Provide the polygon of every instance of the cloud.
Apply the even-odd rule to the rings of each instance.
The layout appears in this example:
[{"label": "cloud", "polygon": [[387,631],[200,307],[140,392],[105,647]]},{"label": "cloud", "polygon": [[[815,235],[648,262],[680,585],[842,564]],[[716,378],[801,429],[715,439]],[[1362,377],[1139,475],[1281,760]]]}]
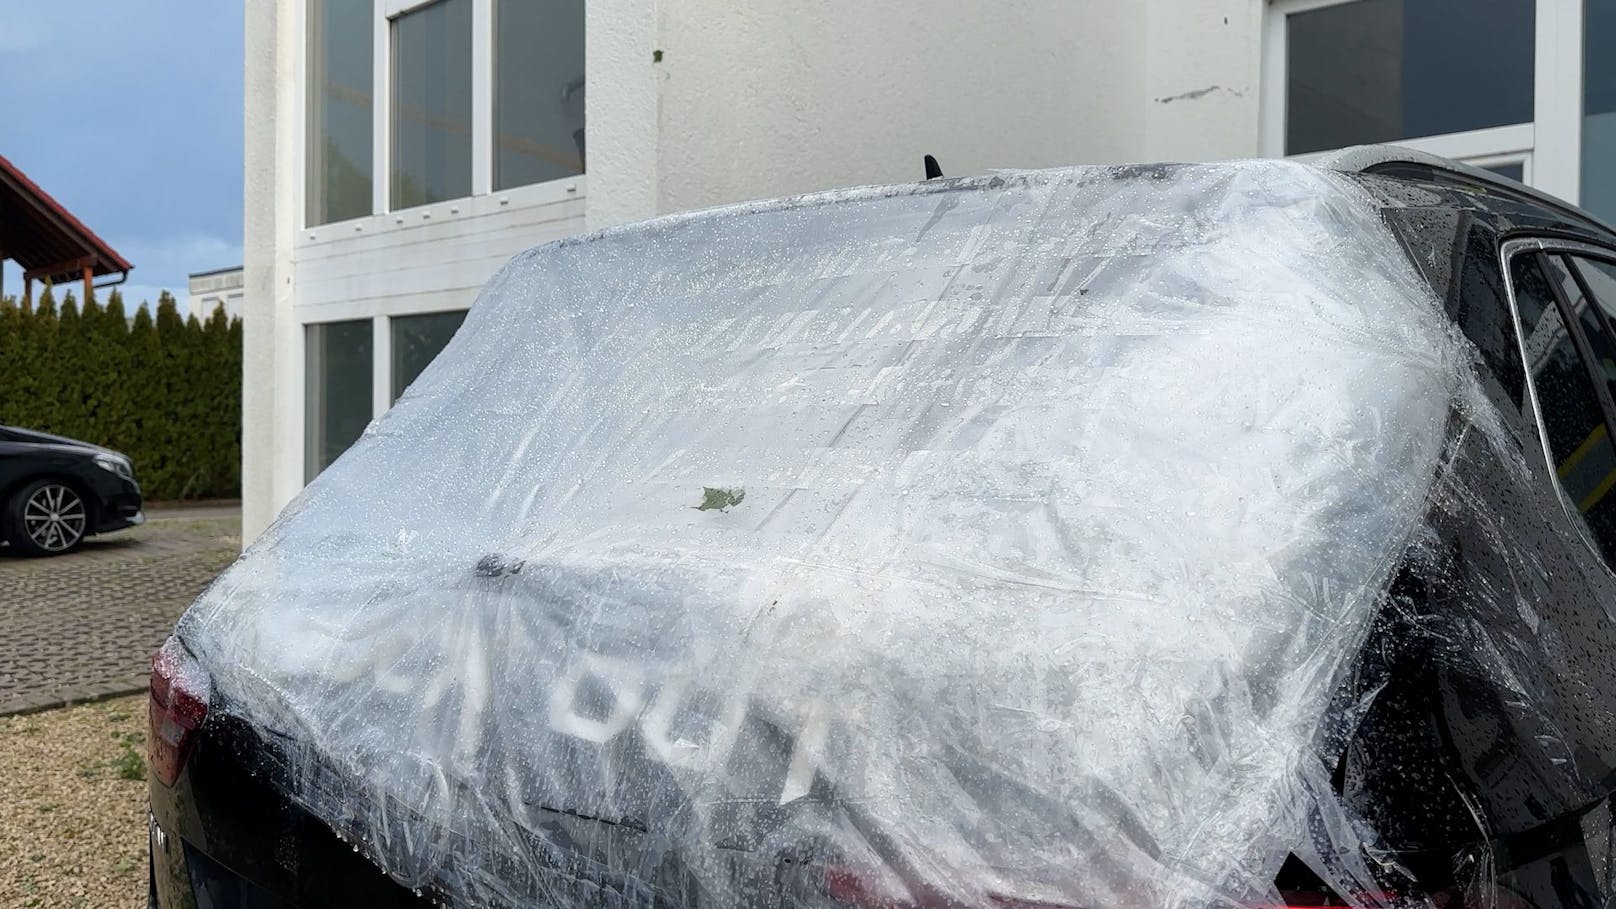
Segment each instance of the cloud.
[{"label": "cloud", "polygon": [[241,244],[223,238],[201,234],[187,234],[154,238],[107,239],[135,267],[130,274],[131,285],[142,289],[147,296],[141,297],[129,290],[124,291],[125,300],[148,299],[155,303],[158,291],[165,289],[182,301],[187,296],[188,274],[239,265],[243,261]]},{"label": "cloud", "polygon": [[8,13],[5,27],[0,29],[0,53],[11,54],[25,53],[46,47],[49,42],[49,35],[42,23],[19,21]]}]

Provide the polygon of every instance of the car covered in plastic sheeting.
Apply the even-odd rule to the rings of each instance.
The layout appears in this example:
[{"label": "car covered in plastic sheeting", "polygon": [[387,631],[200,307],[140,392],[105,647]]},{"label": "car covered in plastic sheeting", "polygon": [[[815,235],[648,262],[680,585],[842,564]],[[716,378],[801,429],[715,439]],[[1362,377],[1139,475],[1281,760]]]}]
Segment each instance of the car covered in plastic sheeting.
[{"label": "car covered in plastic sheeting", "polygon": [[497,274],[439,360],[190,609],[153,665],[153,899],[173,905],[403,905],[422,897],[455,906],[1271,907],[1280,905],[1587,906],[1612,899],[1610,794],[1616,789],[1616,581],[1604,561],[1616,540],[1611,437],[1616,234],[1576,210],[1479,172],[1399,153],[1357,150],[1324,167],[1285,162],[1074,168],[831,193],[660,219],[532,249]]}]

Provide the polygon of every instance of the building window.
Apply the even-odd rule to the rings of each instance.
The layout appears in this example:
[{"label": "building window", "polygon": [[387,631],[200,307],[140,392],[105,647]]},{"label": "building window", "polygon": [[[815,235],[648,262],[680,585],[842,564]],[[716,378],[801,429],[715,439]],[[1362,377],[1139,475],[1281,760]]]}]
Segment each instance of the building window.
[{"label": "building window", "polygon": [[308,118],[306,220],[312,226],[372,214],[373,69],[372,64],[373,5],[369,0],[311,0],[308,10],[307,108]]},{"label": "building window", "polygon": [[305,478],[311,480],[328,466],[358,439],[372,418],[373,346],[372,319],[306,325]]},{"label": "building window", "polygon": [[448,343],[463,322],[466,315],[465,310],[418,315],[391,317],[391,400],[395,402]]},{"label": "building window", "polygon": [[584,172],[584,31],[585,5],[583,0],[497,0],[495,8],[494,150],[493,187],[498,190],[577,175]]},{"label": "building window", "polygon": [[392,69],[390,205],[394,210],[472,195],[472,0],[440,0],[397,17],[391,24]]},{"label": "building window", "polygon": [[1616,55],[1611,52],[1616,45],[1616,0],[1586,0],[1584,18],[1584,87],[1581,166],[1581,200],[1584,208],[1607,219],[1616,219],[1616,123]]},{"label": "building window", "polygon": [[1516,161],[1496,164],[1485,164],[1481,165],[1484,169],[1520,183],[1526,183],[1523,162]]},{"label": "building window", "polygon": [[1418,138],[1531,122],[1534,117],[1535,0],[1358,0],[1290,13],[1285,20],[1285,95],[1284,154],[1302,154],[1353,145]]}]

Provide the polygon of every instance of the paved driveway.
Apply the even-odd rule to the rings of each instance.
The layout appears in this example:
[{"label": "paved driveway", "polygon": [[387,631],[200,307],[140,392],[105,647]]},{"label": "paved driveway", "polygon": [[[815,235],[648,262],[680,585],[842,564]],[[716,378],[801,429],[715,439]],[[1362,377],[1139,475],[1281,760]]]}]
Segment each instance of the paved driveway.
[{"label": "paved driveway", "polygon": [[0,715],[41,709],[144,689],[151,655],[167,636],[181,612],[239,552],[239,509],[232,507],[188,507],[149,511],[146,525],[87,541],[79,552],[43,560],[19,557],[0,546]]}]

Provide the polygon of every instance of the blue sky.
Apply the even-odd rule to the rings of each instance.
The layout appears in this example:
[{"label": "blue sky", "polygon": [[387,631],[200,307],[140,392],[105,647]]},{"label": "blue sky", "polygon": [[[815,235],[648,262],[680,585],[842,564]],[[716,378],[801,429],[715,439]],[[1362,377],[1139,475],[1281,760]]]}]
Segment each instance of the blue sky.
[{"label": "blue sky", "polygon": [[[240,264],[242,219],[242,2],[235,0],[0,0],[0,58],[6,62],[0,81],[0,151],[135,265],[123,290],[127,305],[155,298],[166,288],[184,303],[187,273]],[[20,269],[6,262],[5,293],[21,293]]]}]

